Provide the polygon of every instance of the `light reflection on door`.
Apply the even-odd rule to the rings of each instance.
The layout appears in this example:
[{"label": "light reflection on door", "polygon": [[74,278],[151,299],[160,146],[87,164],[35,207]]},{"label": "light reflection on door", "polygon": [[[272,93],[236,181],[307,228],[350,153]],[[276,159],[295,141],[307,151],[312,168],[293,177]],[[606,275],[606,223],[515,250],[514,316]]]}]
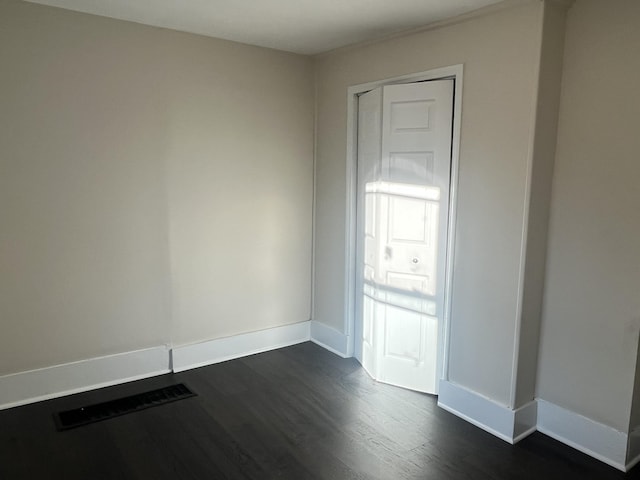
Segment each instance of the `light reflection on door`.
[{"label": "light reflection on door", "polygon": [[[425,363],[427,354],[437,350],[437,308],[436,304],[437,260],[437,240],[440,192],[437,187],[379,181],[366,183],[365,200],[366,227],[379,230],[366,232],[367,239],[364,249],[363,310],[363,338],[368,344],[385,346],[382,355],[386,361],[379,362],[377,376],[379,380],[397,384],[402,383],[396,379],[398,372],[388,372],[390,362],[413,362],[417,367]],[[376,349],[366,349],[366,355],[375,355]],[[365,365],[373,359],[365,358]],[[379,338],[371,337],[376,332]],[[374,325],[374,321],[378,322],[378,328]]]}]

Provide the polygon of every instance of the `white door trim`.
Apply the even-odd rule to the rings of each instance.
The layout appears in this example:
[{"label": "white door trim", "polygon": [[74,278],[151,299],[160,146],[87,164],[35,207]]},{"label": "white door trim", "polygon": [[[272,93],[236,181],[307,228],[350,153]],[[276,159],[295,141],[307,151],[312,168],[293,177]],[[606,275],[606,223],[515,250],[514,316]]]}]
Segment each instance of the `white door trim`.
[{"label": "white door trim", "polygon": [[448,380],[448,359],[446,353],[449,349],[451,298],[455,237],[455,228],[457,216],[457,194],[462,103],[463,64],[451,66],[350,86],[347,93],[347,125],[346,194],[345,288],[344,330],[348,338],[346,356],[354,356],[361,361],[361,346],[357,340],[361,335],[355,317],[356,265],[356,210],[357,188],[357,122],[358,118],[357,99],[358,95],[378,87],[385,85],[443,79],[455,79],[454,94],[452,144],[451,179],[449,203],[449,223],[448,227],[444,311],[443,319],[439,334],[440,341],[438,356],[438,374],[440,379]]}]

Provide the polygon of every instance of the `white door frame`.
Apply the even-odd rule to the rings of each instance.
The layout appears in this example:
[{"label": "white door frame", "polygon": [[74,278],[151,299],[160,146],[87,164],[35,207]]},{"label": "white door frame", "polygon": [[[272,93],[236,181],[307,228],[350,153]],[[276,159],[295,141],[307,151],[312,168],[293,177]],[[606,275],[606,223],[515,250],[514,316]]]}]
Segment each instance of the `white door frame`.
[{"label": "white door frame", "polygon": [[443,79],[454,79],[454,92],[451,169],[449,203],[449,221],[447,235],[447,253],[445,269],[445,292],[443,318],[439,325],[439,339],[437,359],[437,378],[448,380],[448,360],[451,302],[451,291],[453,271],[455,236],[455,230],[457,215],[457,194],[462,103],[463,64],[451,66],[350,86],[347,93],[347,133],[346,186],[347,190],[345,256],[345,297],[344,330],[347,336],[347,357],[354,356],[362,362],[361,332],[362,326],[361,322],[356,322],[355,308],[356,278],[356,217],[357,183],[357,151],[358,95],[385,85]]}]

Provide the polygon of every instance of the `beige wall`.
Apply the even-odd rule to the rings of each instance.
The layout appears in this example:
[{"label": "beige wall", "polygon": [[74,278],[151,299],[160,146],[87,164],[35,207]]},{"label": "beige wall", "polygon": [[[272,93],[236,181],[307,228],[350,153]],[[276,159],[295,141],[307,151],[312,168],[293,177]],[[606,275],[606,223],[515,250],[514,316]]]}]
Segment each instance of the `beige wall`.
[{"label": "beige wall", "polygon": [[[634,0],[579,0],[569,12],[568,19],[556,164],[554,176],[543,324],[539,366],[539,397],[622,431],[628,431],[640,324],[640,189],[637,184],[640,176],[638,121],[640,113],[640,97],[637,93],[640,76],[638,57],[640,50],[640,3]],[[637,425],[639,416],[636,411],[633,422]]]},{"label": "beige wall", "polygon": [[313,174],[313,65],[309,58],[195,36],[175,33],[167,47],[172,92],[169,113],[168,175],[173,304],[173,342],[179,345],[303,321],[310,320]]},{"label": "beige wall", "polygon": [[536,96],[542,13],[542,3],[536,1],[449,26],[323,55],[317,59],[317,120],[315,276],[315,320],[343,331],[345,278],[346,142],[346,98],[348,86],[449,65],[464,64],[457,234],[453,284],[453,304],[451,325],[450,370],[451,380],[506,405],[511,403],[516,325],[519,317],[518,295],[528,161],[530,153]]},{"label": "beige wall", "polygon": [[535,395],[542,305],[543,297],[551,190],[557,140],[558,117],[565,33],[566,8],[555,2],[545,2],[539,72],[539,81],[533,147],[530,166],[529,208],[527,215],[525,270],[523,279],[521,324],[519,339],[517,373],[516,406],[521,406],[534,399]]},{"label": "beige wall", "polygon": [[311,236],[313,97],[311,61],[304,57],[15,1],[0,1],[0,375],[55,364],[168,343],[187,343],[309,319]]}]

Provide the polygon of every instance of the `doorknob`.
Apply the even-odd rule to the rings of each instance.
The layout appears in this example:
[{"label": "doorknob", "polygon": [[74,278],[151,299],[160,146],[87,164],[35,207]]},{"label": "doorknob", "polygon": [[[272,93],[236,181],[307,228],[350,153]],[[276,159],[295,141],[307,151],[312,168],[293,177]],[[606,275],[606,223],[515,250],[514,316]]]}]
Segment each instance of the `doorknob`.
[{"label": "doorknob", "polygon": [[418,264],[420,260],[418,259],[420,258],[414,257],[413,257],[411,261],[412,261],[413,264]]}]

